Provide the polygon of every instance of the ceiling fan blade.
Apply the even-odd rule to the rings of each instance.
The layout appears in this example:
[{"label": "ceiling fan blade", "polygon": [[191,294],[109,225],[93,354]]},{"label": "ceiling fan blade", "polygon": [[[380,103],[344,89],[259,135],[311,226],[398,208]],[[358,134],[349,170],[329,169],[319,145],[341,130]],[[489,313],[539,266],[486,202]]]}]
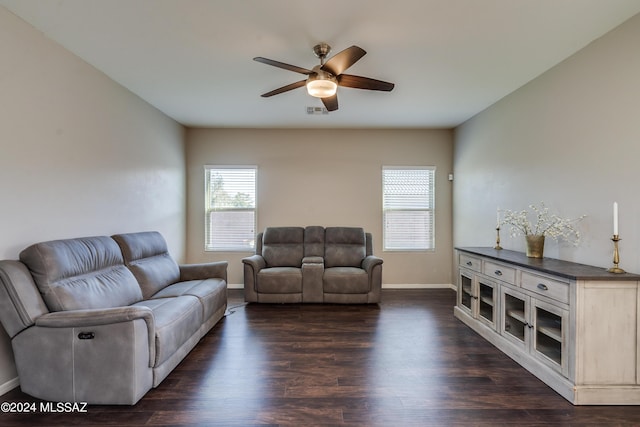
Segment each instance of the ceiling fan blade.
[{"label": "ceiling fan blade", "polygon": [[305,68],[300,67],[269,59],[262,57],[254,57],[253,60],[269,65],[299,73],[309,75],[314,72]]},{"label": "ceiling fan blade", "polygon": [[396,86],[392,83],[387,82],[370,78],[352,75],[345,74],[341,74],[337,76],[338,84],[341,86],[353,88],[373,90],[382,91],[390,91]]},{"label": "ceiling fan blade", "polygon": [[328,111],[334,111],[338,109],[338,103],[337,94],[334,95],[330,97],[321,98],[322,101]]},{"label": "ceiling fan blade", "polygon": [[296,82],[279,88],[263,94],[260,96],[265,97],[269,97],[275,95],[295,89],[304,86],[306,82],[306,80],[303,80]]},{"label": "ceiling fan blade", "polygon": [[338,53],[328,60],[321,68],[322,70],[327,71],[336,76],[337,76],[354,64],[366,54],[366,51],[359,47],[354,45]]}]

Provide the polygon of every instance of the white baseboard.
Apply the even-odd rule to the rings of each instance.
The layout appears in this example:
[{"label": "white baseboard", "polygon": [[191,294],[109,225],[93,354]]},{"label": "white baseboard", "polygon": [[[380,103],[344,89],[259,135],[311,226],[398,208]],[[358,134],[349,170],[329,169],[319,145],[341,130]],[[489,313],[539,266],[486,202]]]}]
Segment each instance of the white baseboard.
[{"label": "white baseboard", "polygon": [[383,284],[381,289],[451,289],[456,290],[455,286],[451,284]]},{"label": "white baseboard", "polygon": [[[443,289],[456,289],[453,284],[383,284],[382,287],[384,289]],[[244,289],[244,285],[242,283],[238,284],[228,284],[227,287],[229,289]]]},{"label": "white baseboard", "polygon": [[16,377],[0,385],[0,395],[4,395],[6,393],[19,386],[19,379],[20,378]]}]

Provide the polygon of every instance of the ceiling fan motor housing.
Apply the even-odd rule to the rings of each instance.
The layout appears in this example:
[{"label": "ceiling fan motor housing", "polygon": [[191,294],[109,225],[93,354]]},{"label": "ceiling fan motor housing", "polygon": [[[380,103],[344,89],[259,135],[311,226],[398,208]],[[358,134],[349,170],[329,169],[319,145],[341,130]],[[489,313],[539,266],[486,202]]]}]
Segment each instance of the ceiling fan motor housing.
[{"label": "ceiling fan motor housing", "polygon": [[310,74],[306,82],[307,92],[312,96],[322,98],[333,96],[336,92],[338,84],[336,77],[330,73],[323,70],[318,65],[313,68],[314,73]]}]

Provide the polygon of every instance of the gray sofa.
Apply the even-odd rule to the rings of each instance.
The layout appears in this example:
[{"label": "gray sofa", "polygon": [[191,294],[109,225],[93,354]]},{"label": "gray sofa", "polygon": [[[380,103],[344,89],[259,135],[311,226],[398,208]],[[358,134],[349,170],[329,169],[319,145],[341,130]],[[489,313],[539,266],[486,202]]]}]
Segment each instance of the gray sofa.
[{"label": "gray sofa", "polygon": [[335,227],[309,226],[307,227],[268,227],[256,237],[256,254],[243,259],[244,269],[244,294],[246,302],[283,303],[379,303],[381,296],[382,270],[383,259],[373,256],[371,234],[358,227]]},{"label": "gray sofa", "polygon": [[42,242],[31,246],[20,252],[20,260],[0,260],[0,319],[11,340],[22,391],[35,397],[50,401],[83,402],[94,404],[135,404],[150,388],[158,386],[199,341],[224,315],[227,303],[227,262],[178,266],[169,254],[164,238],[157,231]]}]

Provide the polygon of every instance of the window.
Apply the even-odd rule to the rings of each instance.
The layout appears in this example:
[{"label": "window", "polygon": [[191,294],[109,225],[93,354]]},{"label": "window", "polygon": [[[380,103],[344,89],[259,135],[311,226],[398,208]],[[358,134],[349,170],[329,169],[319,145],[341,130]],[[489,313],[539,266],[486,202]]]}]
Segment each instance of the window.
[{"label": "window", "polygon": [[255,246],[256,212],[256,184],[257,168],[253,166],[205,166],[205,189],[206,193],[205,206],[206,213],[205,236],[205,251],[252,251]]},{"label": "window", "polygon": [[383,250],[388,251],[398,251],[431,250],[435,249],[434,230],[434,193],[435,167],[389,167],[385,166],[382,171],[383,181]]}]

